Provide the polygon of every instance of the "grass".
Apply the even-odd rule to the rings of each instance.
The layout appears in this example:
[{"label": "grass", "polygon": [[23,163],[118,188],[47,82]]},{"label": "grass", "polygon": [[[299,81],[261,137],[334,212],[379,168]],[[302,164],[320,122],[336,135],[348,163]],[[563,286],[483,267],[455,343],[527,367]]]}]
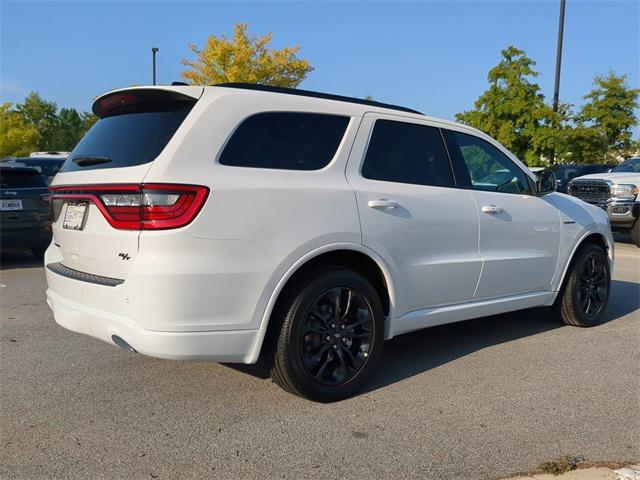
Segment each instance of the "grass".
[{"label": "grass", "polygon": [[544,462],[538,466],[537,471],[548,474],[559,475],[576,469],[578,465],[583,461],[584,458],[570,455],[566,455],[554,461],[550,461]]}]

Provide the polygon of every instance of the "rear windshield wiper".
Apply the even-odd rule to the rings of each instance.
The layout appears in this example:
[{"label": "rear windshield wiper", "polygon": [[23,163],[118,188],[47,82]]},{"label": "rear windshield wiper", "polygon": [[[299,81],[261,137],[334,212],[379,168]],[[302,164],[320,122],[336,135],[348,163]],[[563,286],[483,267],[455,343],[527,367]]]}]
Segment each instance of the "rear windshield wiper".
[{"label": "rear windshield wiper", "polygon": [[86,166],[91,166],[111,162],[111,159],[106,157],[92,156],[75,156],[72,161],[79,166],[83,167]]}]

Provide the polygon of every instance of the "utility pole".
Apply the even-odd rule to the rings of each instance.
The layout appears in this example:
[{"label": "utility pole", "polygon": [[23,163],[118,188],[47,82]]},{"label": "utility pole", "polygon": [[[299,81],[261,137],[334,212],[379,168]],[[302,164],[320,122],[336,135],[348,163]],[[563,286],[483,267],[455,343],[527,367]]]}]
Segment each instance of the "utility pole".
[{"label": "utility pole", "polygon": [[152,60],[153,80],[153,85],[156,85],[156,53],[160,50],[158,49],[160,48],[154,47],[150,50],[152,50]]},{"label": "utility pole", "polygon": [[[564,23],[566,0],[560,0],[560,6],[559,19],[557,43],[555,81],[553,99],[553,109],[554,113],[557,113],[559,105],[559,93],[561,70],[562,53],[563,43]],[[550,162],[553,166],[555,163],[555,151],[553,151],[551,155]]]},{"label": "utility pole", "polygon": [[564,23],[566,0],[560,0],[560,8],[558,32],[556,61],[555,80],[553,103],[553,108],[554,112],[558,112],[559,96],[559,92],[561,69]]}]

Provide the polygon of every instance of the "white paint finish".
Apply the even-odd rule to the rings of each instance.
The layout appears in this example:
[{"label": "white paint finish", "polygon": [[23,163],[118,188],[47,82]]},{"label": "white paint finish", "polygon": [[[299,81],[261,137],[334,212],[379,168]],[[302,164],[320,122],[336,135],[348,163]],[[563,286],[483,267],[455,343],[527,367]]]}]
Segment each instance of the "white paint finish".
[{"label": "white paint finish", "polygon": [[[557,208],[544,197],[493,192],[471,191],[479,208],[480,228],[480,255],[484,262],[481,278],[474,298],[483,299],[550,289],[551,281],[555,271],[558,257],[560,238],[560,220]],[[494,213],[482,211],[488,205],[499,211]]]},{"label": "white paint finish", "polygon": [[[258,358],[273,307],[287,280],[310,259],[333,250],[353,250],[367,255],[379,265],[388,287],[391,306],[384,338],[423,327],[551,303],[580,241],[594,231],[606,237],[613,258],[612,238],[604,211],[558,193],[541,198],[482,193],[459,189],[396,184],[363,179],[359,172],[374,116],[450,128],[480,136],[511,156],[503,147],[474,130],[445,121],[361,105],[287,95],[209,87],[155,162],[140,166],[58,174],[54,185],[73,184],[159,182],[208,185],[211,196],[194,222],[180,229],[164,231],[120,232],[113,229],[92,208],[85,232],[60,232],[60,225],[53,226],[57,242],[47,250],[45,263],[61,261],[70,267],[96,274],[126,278],[123,285],[108,287],[75,281],[47,271],[48,295],[57,320],[64,327],[110,341],[110,334],[118,334],[142,353],[164,358],[201,359],[253,363]],[[323,170],[310,172],[239,168],[219,165],[215,159],[240,120],[261,111],[303,111],[333,113],[352,117],[346,134],[332,162]],[[135,245],[140,247],[125,268],[115,253]],[[481,212],[487,204],[504,211]],[[479,300],[482,295],[502,298]]]},{"label": "white paint finish", "polygon": [[487,300],[477,300],[454,305],[412,311],[396,319],[395,334],[401,334],[424,328],[486,316],[509,312],[533,307],[552,304],[555,295],[548,291],[539,291]]},{"label": "white paint finish", "polygon": [[56,293],[51,288],[47,290],[47,303],[53,311],[56,323],[69,330],[91,336],[114,345],[112,337],[115,335],[123,339],[139,353],[159,358],[178,360],[249,363],[256,348],[256,342],[260,337],[259,332],[251,330],[233,331],[181,332],[160,332],[145,330],[129,318],[116,315],[109,312],[97,310],[84,304],[75,303]]},{"label": "white paint finish", "polygon": [[[118,230],[111,227],[103,215],[93,203],[89,202],[85,214],[85,224],[82,230],[65,229],[63,225],[67,203],[65,202],[58,220],[52,224],[53,241],[60,246],[63,264],[72,269],[97,275],[121,279],[126,279],[138,253],[138,231]],[[120,252],[128,254],[131,260],[124,261],[119,256]]]},{"label": "white paint finish", "polygon": [[561,231],[558,263],[550,289],[556,292],[560,289],[571,259],[585,238],[593,234],[598,234],[604,239],[608,247],[608,254],[611,268],[613,268],[614,254],[614,239],[608,221],[606,212],[600,208],[586,203],[572,196],[555,192],[544,197],[559,210],[561,225]]},{"label": "white paint finish", "polygon": [[[478,218],[473,198],[469,192],[458,189],[406,184],[365,179],[360,173],[370,135],[376,118],[398,120],[397,116],[367,114],[363,120],[351,155],[347,172],[347,179],[356,192],[361,223],[363,244],[380,254],[390,266],[397,295],[397,316],[418,308],[461,302],[472,298],[480,273],[481,261],[478,251]],[[423,125],[434,126],[428,122],[411,119],[407,121]],[[397,205],[390,209],[389,203]]]}]

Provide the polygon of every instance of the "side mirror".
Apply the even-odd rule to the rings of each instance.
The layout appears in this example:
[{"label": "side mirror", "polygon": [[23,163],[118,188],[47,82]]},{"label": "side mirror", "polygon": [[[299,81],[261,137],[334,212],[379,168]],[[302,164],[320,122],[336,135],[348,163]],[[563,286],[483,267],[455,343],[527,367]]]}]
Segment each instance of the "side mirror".
[{"label": "side mirror", "polygon": [[552,171],[548,170],[543,170],[536,173],[536,191],[537,195],[541,196],[552,192],[556,190],[557,183],[555,175]]}]

